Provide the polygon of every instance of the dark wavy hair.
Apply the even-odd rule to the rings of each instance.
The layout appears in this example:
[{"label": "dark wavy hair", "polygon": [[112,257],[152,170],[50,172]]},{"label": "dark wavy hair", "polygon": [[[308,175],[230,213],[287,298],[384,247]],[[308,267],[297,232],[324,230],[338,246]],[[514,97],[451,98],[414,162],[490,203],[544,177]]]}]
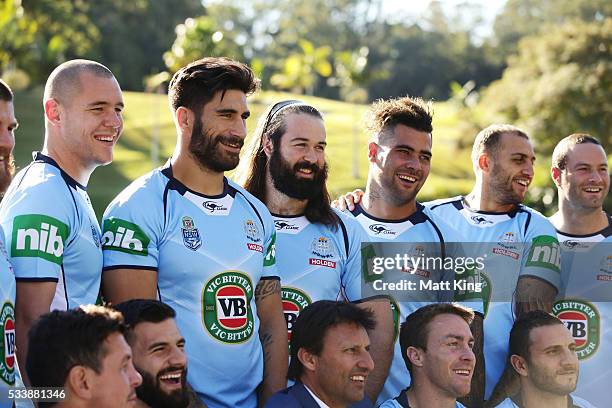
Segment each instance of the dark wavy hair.
[{"label": "dark wavy hair", "polygon": [[[276,152],[280,147],[280,141],[286,130],[287,116],[291,114],[306,114],[322,120],[322,115],[316,108],[303,102],[295,100],[286,100],[275,104],[268,108],[260,120],[251,141],[250,150],[251,157],[246,162],[248,166],[242,168],[243,184],[246,190],[266,204],[266,171],[268,164],[268,159],[264,150],[264,140],[269,137]],[[339,220],[337,216],[331,208],[329,193],[324,183],[320,193],[316,197],[309,199],[305,212],[306,218],[313,223],[320,223],[337,228]]]}]

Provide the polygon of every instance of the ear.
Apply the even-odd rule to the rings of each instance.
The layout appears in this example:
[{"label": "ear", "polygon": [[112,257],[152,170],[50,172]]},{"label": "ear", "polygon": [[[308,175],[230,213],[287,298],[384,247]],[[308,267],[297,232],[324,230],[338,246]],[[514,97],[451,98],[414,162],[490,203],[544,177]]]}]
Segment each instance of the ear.
[{"label": "ear", "polygon": [[370,142],[368,145],[368,158],[369,162],[376,162],[379,158],[379,152],[380,150],[378,144],[374,142]]},{"label": "ear", "polygon": [[264,137],[263,144],[263,150],[269,160],[273,152],[274,148],[273,144],[270,138],[268,137]]},{"label": "ear", "polygon": [[199,118],[195,118],[194,112],[187,108],[181,106],[175,111],[176,120],[181,131],[184,134],[190,135],[195,123],[195,120],[199,120]]},{"label": "ear", "polygon": [[482,153],[478,158],[478,167],[484,172],[489,172],[492,166],[491,159],[486,153]]},{"label": "ear", "polygon": [[409,360],[410,360],[413,366],[419,367],[423,367],[424,363],[424,357],[423,352],[421,349],[411,346],[409,346],[406,350],[407,356]]},{"label": "ear", "polygon": [[524,358],[520,356],[513,354],[510,358],[510,362],[515,371],[520,375],[524,377],[528,376],[528,370],[526,362]]},{"label": "ear", "polygon": [[311,371],[315,371],[316,370],[317,362],[317,356],[312,353],[311,353],[304,348],[303,347],[298,350],[297,356],[299,360],[305,368]]},{"label": "ear", "polygon": [[551,166],[551,176],[554,182],[557,186],[560,186],[561,182],[561,170],[558,168],[553,166],[552,168]]},{"label": "ear", "polygon": [[76,365],[70,369],[65,384],[66,388],[72,393],[82,399],[89,400],[92,395],[92,380],[93,370],[92,370],[80,365]]},{"label": "ear", "polygon": [[53,98],[51,98],[44,102],[44,111],[46,119],[54,125],[59,125],[61,117],[60,112],[61,108],[57,100]]}]

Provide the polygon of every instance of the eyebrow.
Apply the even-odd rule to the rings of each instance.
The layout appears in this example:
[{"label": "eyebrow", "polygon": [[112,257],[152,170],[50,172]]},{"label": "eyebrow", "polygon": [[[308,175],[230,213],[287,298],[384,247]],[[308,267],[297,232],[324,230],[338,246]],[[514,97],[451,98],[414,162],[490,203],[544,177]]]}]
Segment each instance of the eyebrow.
[{"label": "eyebrow", "polygon": [[[394,149],[407,149],[411,151],[416,151],[414,148],[408,145],[397,145],[392,148]],[[430,150],[422,150],[418,153],[423,154],[424,154],[430,157],[432,156],[432,154]]]},{"label": "eyebrow", "polygon": [[537,159],[535,158],[537,157],[526,154],[517,152],[513,153],[511,153],[511,156],[519,156],[521,158],[529,158],[534,161]]},{"label": "eyebrow", "polygon": [[[170,344],[170,342],[169,342],[161,341],[163,342],[158,342],[151,344],[148,348],[148,350],[151,350],[157,347],[161,346],[165,346]],[[184,338],[180,338],[176,343],[182,343],[184,344],[186,342]]]},{"label": "eyebrow", "polygon": [[[89,107],[99,106],[101,105],[105,106],[110,105],[112,104],[106,101],[96,101],[86,105]],[[115,106],[119,106],[123,108],[125,106],[123,102],[118,102],[120,103],[115,104]]]},{"label": "eyebrow", "polygon": [[[446,336],[445,335],[444,339],[450,339],[465,340],[466,338],[465,336],[461,335],[454,334],[450,334]],[[474,340],[473,336],[469,336],[471,337],[467,337],[467,340],[473,342]]]},{"label": "eyebrow", "polygon": [[[308,142],[309,140],[309,139],[301,137],[296,137],[291,139],[292,143],[294,141],[301,141]],[[327,145],[327,143],[326,141],[322,141],[317,143],[319,145]]]},{"label": "eyebrow", "polygon": [[[216,109],[215,112],[219,114],[236,114],[240,113],[235,109],[229,108],[219,108],[221,109]],[[248,110],[241,114],[242,117],[246,119],[246,118],[250,117],[251,112]]]}]

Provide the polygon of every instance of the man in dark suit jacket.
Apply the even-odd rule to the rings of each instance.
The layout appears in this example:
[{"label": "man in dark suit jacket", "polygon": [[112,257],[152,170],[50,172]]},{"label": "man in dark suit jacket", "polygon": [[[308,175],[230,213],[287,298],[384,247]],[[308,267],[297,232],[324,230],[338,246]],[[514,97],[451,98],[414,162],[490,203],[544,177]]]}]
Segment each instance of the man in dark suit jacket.
[{"label": "man in dark suit jacket", "polygon": [[291,360],[288,372],[288,379],[295,381],[294,385],[273,395],[267,403],[265,408],[319,408],[323,407],[336,408],[363,408],[373,406],[364,396],[366,379],[375,365],[368,351],[370,344],[367,331],[376,327],[372,312],[346,302],[318,301],[305,308],[300,314],[293,326],[290,344],[291,352]]}]

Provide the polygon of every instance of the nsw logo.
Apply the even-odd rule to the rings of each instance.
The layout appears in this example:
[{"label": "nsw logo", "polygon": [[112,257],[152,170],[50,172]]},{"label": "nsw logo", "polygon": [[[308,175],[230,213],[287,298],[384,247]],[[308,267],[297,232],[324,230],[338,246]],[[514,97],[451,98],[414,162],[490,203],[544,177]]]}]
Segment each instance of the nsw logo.
[{"label": "nsw logo", "polygon": [[0,335],[3,335],[0,339],[0,377],[6,384],[13,385],[15,382],[15,331],[14,308],[12,304],[7,301],[3,306],[0,312]]},{"label": "nsw logo", "polygon": [[103,223],[103,228],[104,232],[102,238],[102,245],[104,250],[111,250],[123,252],[135,255],[148,256],[148,247],[150,240],[138,225],[118,218],[114,218],[105,219]]},{"label": "nsw logo", "polygon": [[373,224],[368,227],[368,228],[377,235],[381,234],[392,235],[396,235],[396,232],[392,231],[382,224]]},{"label": "nsw logo", "polygon": [[204,201],[202,204],[204,208],[208,210],[210,213],[214,213],[220,211],[227,211],[228,209],[225,205],[217,203],[218,202],[212,201]]},{"label": "nsw logo", "polygon": [[188,216],[185,216],[181,218],[182,228],[181,228],[184,244],[187,248],[196,251],[201,245],[201,239],[199,231],[195,226],[194,222],[192,218]]},{"label": "nsw logo", "polygon": [[290,341],[293,326],[301,311],[312,303],[311,298],[306,293],[299,289],[291,287],[282,287],[281,296],[283,309],[288,331],[288,338]]},{"label": "nsw logo", "polygon": [[61,265],[63,260],[64,245],[69,234],[69,226],[57,219],[44,215],[38,214],[18,215],[13,220],[13,225],[11,249],[11,257],[37,257]]},{"label": "nsw logo", "polygon": [[554,303],[552,312],[564,323],[572,335],[577,346],[576,351],[578,358],[581,360],[588,358],[597,352],[600,341],[600,315],[595,306],[587,302],[576,300],[561,300]]},{"label": "nsw logo", "polygon": [[239,271],[228,271],[211,278],[205,285],[203,291],[203,315],[204,325],[211,336],[223,343],[241,343],[247,340],[254,334],[254,320],[250,304],[253,296],[253,286],[249,276]]},{"label": "nsw logo", "polygon": [[333,258],[335,255],[335,251],[331,242],[328,238],[324,237],[314,238],[311,244],[311,250],[312,254],[320,258],[325,259]]}]

